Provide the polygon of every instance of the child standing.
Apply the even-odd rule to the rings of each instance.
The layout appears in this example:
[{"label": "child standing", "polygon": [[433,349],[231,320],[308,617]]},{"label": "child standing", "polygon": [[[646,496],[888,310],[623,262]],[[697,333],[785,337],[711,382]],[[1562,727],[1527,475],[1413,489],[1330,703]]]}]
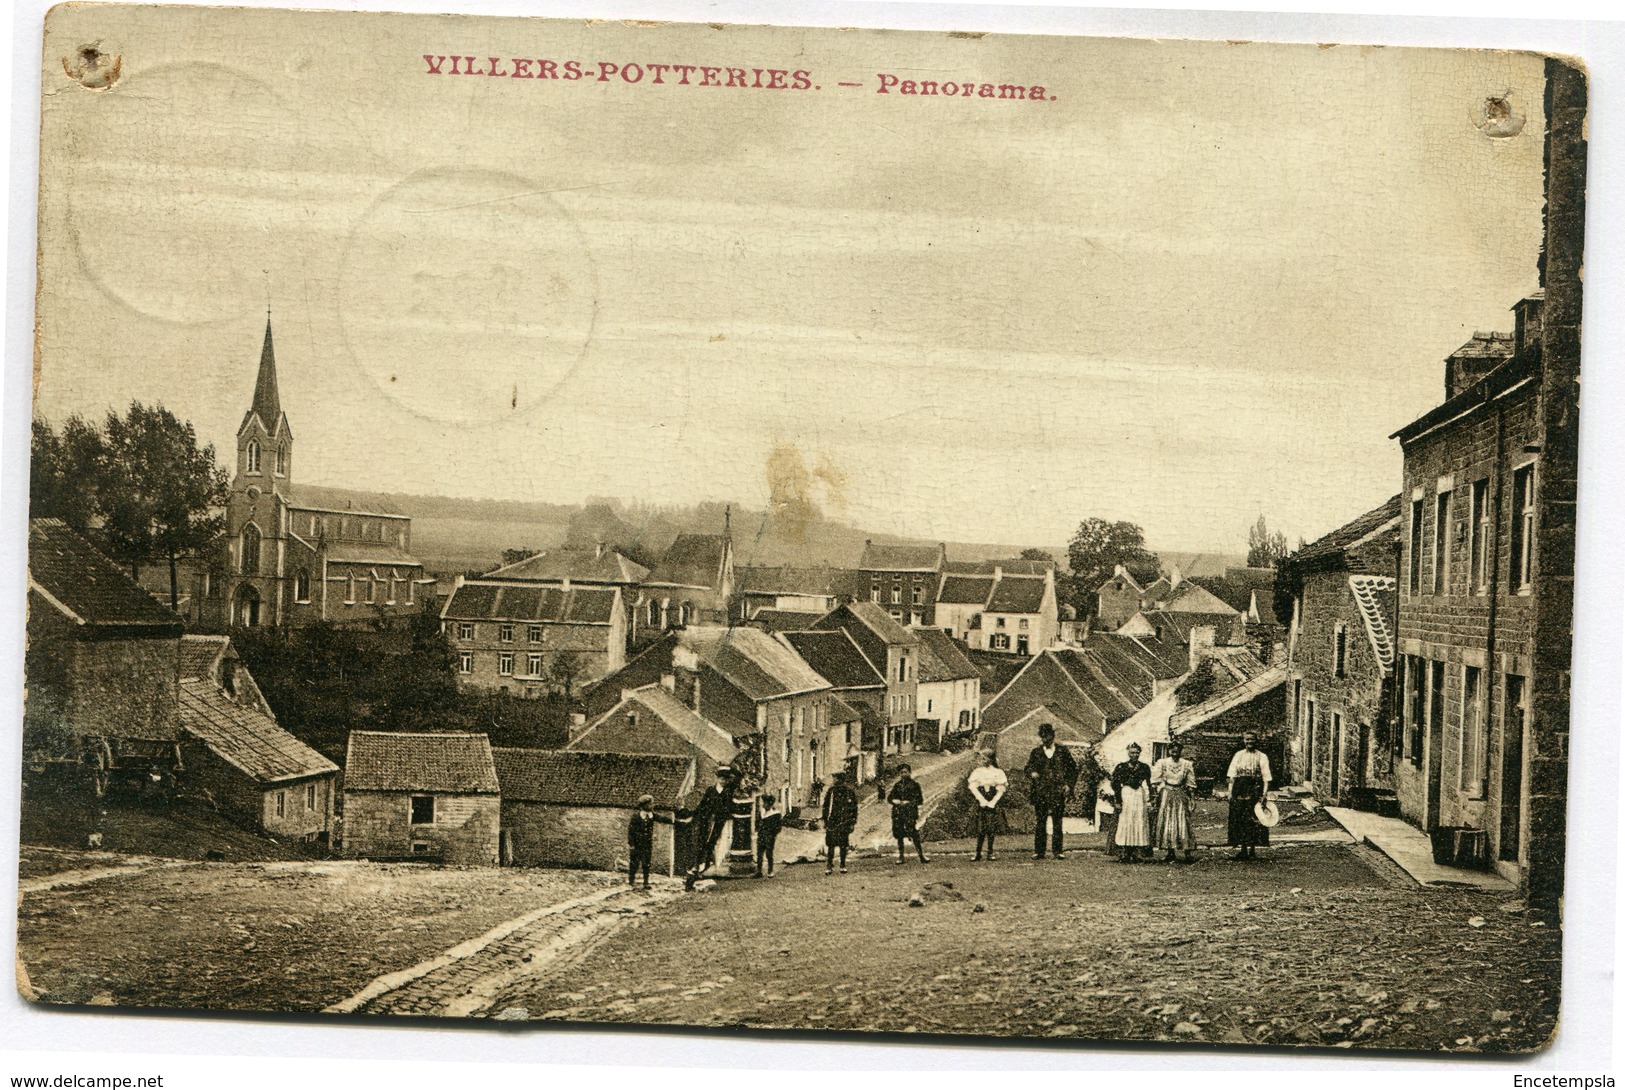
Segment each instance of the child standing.
[{"label": "child standing", "polygon": [[783,824],[783,813],[776,807],[776,797],[772,794],[764,794],[761,799],[761,809],[758,820],[757,831],[756,877],[773,877],[775,872],[775,843]]},{"label": "child standing", "polygon": [[635,885],[640,866],[643,874],[643,889],[650,889],[650,869],[655,818],[653,811],[653,797],[645,793],[637,801],[637,809],[630,818],[627,835],[629,852],[629,884]]}]

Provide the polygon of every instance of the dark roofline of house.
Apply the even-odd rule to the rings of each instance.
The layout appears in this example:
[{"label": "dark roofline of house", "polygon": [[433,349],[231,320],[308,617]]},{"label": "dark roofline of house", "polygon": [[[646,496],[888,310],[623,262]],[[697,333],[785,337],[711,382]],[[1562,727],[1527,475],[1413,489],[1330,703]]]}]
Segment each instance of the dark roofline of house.
[{"label": "dark roofline of house", "polygon": [[1472,412],[1512,392],[1539,374],[1541,358],[1538,348],[1514,357],[1474,384],[1390,435],[1389,439],[1398,439],[1402,445],[1411,443],[1438,428]]}]

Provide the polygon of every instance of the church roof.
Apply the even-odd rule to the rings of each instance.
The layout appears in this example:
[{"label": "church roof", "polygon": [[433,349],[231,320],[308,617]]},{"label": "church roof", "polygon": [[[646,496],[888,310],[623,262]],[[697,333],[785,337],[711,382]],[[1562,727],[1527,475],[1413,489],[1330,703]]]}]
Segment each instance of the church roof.
[{"label": "church roof", "polygon": [[678,536],[648,577],[647,582],[653,585],[720,590],[725,562],[732,544],[726,535],[683,533]]},{"label": "church roof", "polygon": [[407,567],[422,567],[422,563],[405,550],[391,543],[340,541],[328,546],[327,560],[334,563],[355,563],[389,565]]},{"label": "church roof", "polygon": [[259,416],[263,424],[269,429],[274,429],[281,413],[274,355],[271,321],[268,314],[258,373],[252,405],[252,411]]},{"label": "church roof", "polygon": [[487,573],[484,579],[531,580],[542,582],[558,582],[567,579],[574,582],[636,584],[649,575],[649,570],[624,556],[615,549],[584,549],[557,548],[547,550]]},{"label": "church roof", "polygon": [[398,518],[409,517],[397,506],[382,495],[335,487],[279,482],[276,487],[289,507],[301,510],[347,514],[358,514]]}]

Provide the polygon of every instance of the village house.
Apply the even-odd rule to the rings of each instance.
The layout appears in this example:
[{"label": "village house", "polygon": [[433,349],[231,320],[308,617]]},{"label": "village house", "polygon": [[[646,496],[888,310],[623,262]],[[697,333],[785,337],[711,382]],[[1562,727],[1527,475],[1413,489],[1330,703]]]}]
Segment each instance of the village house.
[{"label": "village house", "polygon": [[54,762],[75,771],[88,766],[98,794],[116,783],[143,783],[154,770],[171,777],[180,765],[179,663],[183,621],[61,520],[35,517],[29,523],[27,641],[24,660],[28,689],[24,712],[24,751],[31,768]]},{"label": "village house", "polygon": [[1233,609],[1212,613],[1186,612],[1166,612],[1157,609],[1137,613],[1115,631],[1119,634],[1137,636],[1188,644],[1193,630],[1200,627],[1210,629],[1216,646],[1241,646],[1247,644],[1247,630],[1244,616]]},{"label": "village house", "polygon": [[928,546],[877,544],[869,539],[857,566],[863,595],[889,615],[899,625],[937,625],[935,605],[941,577],[947,563],[945,543]]},{"label": "village house", "polygon": [[743,621],[751,621],[764,611],[821,616],[839,604],[856,596],[859,581],[853,572],[826,567],[801,568],[791,567],[742,567],[737,570],[738,618]]},{"label": "village house", "polygon": [[[884,662],[878,666],[867,657],[849,633],[842,629],[780,633],[777,638],[791,646],[801,658],[831,685],[832,696],[850,708],[847,722],[836,723],[839,715],[831,717],[830,730],[821,747],[822,757],[814,779],[823,780],[834,771],[845,769],[853,778],[853,783],[866,782],[878,775],[890,724],[888,693]],[[849,726],[855,715],[856,728]]]},{"label": "village house", "polygon": [[734,617],[736,578],[730,523],[726,520],[723,534],[682,533],[678,536],[643,582],[636,608],[640,613],[638,629],[641,638],[654,639],[660,633],[690,625],[727,625]]},{"label": "village house", "polygon": [[577,588],[618,588],[626,619],[626,633],[629,644],[636,644],[643,634],[638,626],[647,616],[635,608],[641,583],[650,573],[648,569],[627,557],[612,546],[599,542],[589,548],[560,547],[547,549],[513,563],[502,566],[480,577],[482,582],[512,583],[556,589]]},{"label": "village house", "polygon": [[1248,732],[1257,736],[1257,748],[1264,753],[1277,777],[1285,777],[1289,754],[1289,733],[1287,727],[1287,672],[1284,665],[1266,666],[1248,648],[1232,648],[1233,654],[1215,656],[1209,661],[1219,682],[1207,698],[1188,703],[1192,696],[1183,684],[1176,692],[1176,700],[1182,705],[1168,717],[1165,739],[1154,740],[1144,751],[1154,760],[1166,754],[1169,743],[1179,741],[1184,747],[1184,756],[1195,764],[1200,789],[1206,790],[1227,778],[1230,762]]},{"label": "village house", "polygon": [[482,734],[351,731],[343,773],[342,853],[348,858],[417,859],[460,865],[495,865],[499,862],[500,788],[488,736]]},{"label": "village house", "polygon": [[[1059,642],[1060,624],[1053,566],[1046,563],[1013,561],[993,563],[991,573],[945,573],[938,591],[937,621],[934,626],[973,649],[1030,656]],[[1015,564],[1025,569],[1018,574],[1005,570],[1004,563]]]},{"label": "village house", "polygon": [[1393,799],[1396,707],[1394,697],[1397,561],[1400,544],[1401,496],[1395,498],[1296,551],[1282,568],[1297,589],[1287,657],[1291,696],[1287,706],[1292,725],[1291,779],[1312,785],[1317,797],[1330,804],[1376,808],[1379,797]]},{"label": "village house", "polygon": [[642,794],[652,795],[658,822],[652,844],[651,870],[673,876],[693,861],[682,858],[673,820],[676,810],[697,798],[694,759],[680,755],[497,748],[491,751],[501,792],[501,861],[503,865],[572,867],[608,870],[628,868],[627,826]]},{"label": "village house", "polygon": [[1157,612],[1166,613],[1194,613],[1209,616],[1240,616],[1241,612],[1198,583],[1184,577],[1177,566],[1143,587],[1122,565],[1118,565],[1113,576],[1097,588],[1096,628],[1106,631],[1118,631],[1137,614]]},{"label": "village house", "polygon": [[418,613],[433,581],[410,551],[411,518],[380,497],[333,488],[292,483],[293,435],[280,404],[270,322],[268,317],[253,399],[239,429],[223,547],[194,567],[189,605],[191,621],[215,631],[231,626],[300,625],[319,620],[348,624],[398,619]]},{"label": "village house", "polygon": [[666,674],[660,682],[624,691],[619,703],[574,734],[565,748],[574,751],[617,754],[679,756],[695,761],[695,781],[709,786],[718,767],[732,766],[738,751],[730,733],[705,719],[675,696],[676,675]]},{"label": "village house", "polygon": [[940,748],[947,736],[973,734],[980,726],[982,672],[972,663],[959,643],[938,628],[919,628],[914,633],[920,639],[919,660],[919,681],[917,695],[918,745],[929,736],[931,748]]},{"label": "village house", "polygon": [[872,601],[842,604],[816,623],[814,629],[826,631],[844,630],[869,662],[882,669],[887,687],[885,712],[886,724],[881,751],[883,755],[902,755],[913,751],[917,720],[919,639],[914,633],[904,628]]},{"label": "village house", "polygon": [[576,586],[567,580],[555,586],[516,581],[459,578],[440,613],[442,630],[454,647],[458,688],[533,697],[588,683],[620,669],[626,663],[628,616],[619,585]]},{"label": "village house", "polygon": [[278,837],[307,841],[327,841],[332,823],[338,766],[282,728],[226,636],[190,635],[181,640],[179,706],[185,781],[189,791],[201,794],[227,816],[249,828]]}]

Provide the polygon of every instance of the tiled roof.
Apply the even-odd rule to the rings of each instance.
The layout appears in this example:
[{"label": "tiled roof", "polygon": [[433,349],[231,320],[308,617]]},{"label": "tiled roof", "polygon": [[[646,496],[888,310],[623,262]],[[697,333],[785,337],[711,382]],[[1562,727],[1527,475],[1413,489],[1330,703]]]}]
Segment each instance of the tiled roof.
[{"label": "tiled roof", "polygon": [[[589,726],[564,748],[571,750],[633,754],[693,755],[694,750],[703,753],[715,764],[729,764],[737,751],[731,735],[702,718],[661,685],[655,684],[631,691],[618,704]],[[637,726],[625,722],[628,710],[639,712]]]},{"label": "tiled roof", "polygon": [[1142,600],[1149,602],[1159,602],[1172,591],[1173,586],[1166,577],[1160,577],[1142,589]]},{"label": "tiled roof", "polygon": [[230,648],[230,639],[224,635],[183,635],[180,644],[180,665],[179,676],[182,681],[190,679],[206,679],[217,682],[220,678],[219,665],[221,658]]},{"label": "tiled roof", "polygon": [[1358,606],[1370,643],[1385,675],[1392,670],[1395,657],[1395,642],[1388,620],[1389,610],[1384,600],[1394,593],[1397,584],[1393,577],[1362,574],[1351,574],[1348,580],[1351,592]]},{"label": "tiled roof", "polygon": [[545,582],[560,582],[566,579],[576,582],[629,585],[638,583],[650,574],[649,570],[612,549],[607,549],[600,555],[597,549],[554,548],[500,568],[481,578],[499,580],[529,580]]},{"label": "tiled roof", "polygon": [[1233,615],[1238,612],[1218,597],[1198,584],[1188,580],[1183,580],[1157,601],[1156,608],[1164,612],[1171,612]]},{"label": "tiled roof", "polygon": [[179,724],[203,742],[214,754],[254,779],[275,781],[336,772],[337,766],[277,724],[274,719],[257,710],[237,704],[211,679],[194,678],[182,680],[179,687]]},{"label": "tiled roof", "polygon": [[553,587],[511,583],[493,583],[469,581],[457,587],[441,611],[442,618],[456,620],[509,620],[521,622],[540,622],[607,625],[612,621],[617,591],[611,588],[573,587],[568,591]]},{"label": "tiled roof", "polygon": [[739,593],[761,595],[797,595],[817,597],[835,596],[842,593],[848,573],[842,570],[826,567],[803,568],[791,567],[738,567],[736,571],[736,582]]},{"label": "tiled roof", "polygon": [[773,609],[761,609],[751,616],[749,623],[769,633],[806,630],[824,614],[816,612],[812,613]]},{"label": "tiled roof", "polygon": [[[983,709],[983,723],[987,730],[1001,731],[1018,722],[1039,705],[1065,709],[1073,722],[1104,724],[1107,714],[1080,687],[1070,671],[1058,660],[1056,651],[1046,650],[1031,660]],[[1098,734],[1099,725],[1093,730]]]},{"label": "tiled roof", "polygon": [[[279,482],[275,490],[283,496],[290,507],[313,511],[405,517],[405,513],[393,502],[380,494],[303,483]],[[274,422],[267,421],[267,427],[274,427]]]},{"label": "tiled roof", "polygon": [[1097,653],[1119,657],[1126,665],[1143,672],[1149,678],[1156,680],[1168,680],[1182,675],[1189,670],[1189,654],[1187,646],[1177,641],[1157,639],[1153,637],[1139,637],[1110,633],[1091,633],[1084,644]]},{"label": "tiled roof", "polygon": [[996,583],[986,608],[989,613],[1036,614],[1041,610],[1046,588],[1046,579],[1041,577],[1013,576],[1007,574]]},{"label": "tiled roof", "polygon": [[154,638],[180,637],[183,625],[182,619],[164,606],[86,540],[60,520],[48,518],[30,519],[28,566],[29,585],[78,626],[124,630]]},{"label": "tiled roof", "polygon": [[1513,335],[1494,331],[1488,332],[1475,331],[1471,339],[1449,357],[1508,359],[1514,354],[1515,340]]},{"label": "tiled roof", "polygon": [[1134,677],[1086,649],[1056,649],[1051,652],[1056,662],[1094,707],[1098,708],[1109,721],[1127,718],[1149,701],[1153,689],[1144,679]]},{"label": "tiled roof", "polygon": [[828,703],[828,722],[831,726],[854,722],[861,722],[863,717],[859,706],[849,703],[837,696],[832,696]]},{"label": "tiled roof", "polygon": [[496,794],[499,789],[489,741],[486,734],[420,733],[357,731],[350,732],[344,772],[344,790],[399,791],[476,794]]},{"label": "tiled roof", "polygon": [[331,563],[353,563],[410,567],[422,567],[421,563],[409,552],[393,544],[377,542],[329,541],[326,556]]},{"label": "tiled roof", "polygon": [[1324,536],[1302,547],[1290,558],[1292,563],[1305,568],[1337,566],[1343,562],[1346,553],[1349,549],[1378,535],[1391,533],[1397,543],[1402,497],[1396,494],[1383,504]]},{"label": "tiled roof", "polygon": [[1269,669],[1249,647],[1217,647],[1212,650],[1211,660],[1221,665],[1238,682],[1248,681]]},{"label": "tiled roof", "polygon": [[917,637],[891,617],[884,609],[870,601],[858,601],[839,607],[834,613],[844,609],[853,617],[886,643],[912,646],[918,643]]},{"label": "tiled roof", "polygon": [[950,575],[944,576],[937,601],[941,604],[985,605],[992,593],[994,581],[991,576]]},{"label": "tiled roof", "polygon": [[914,630],[921,643],[918,676],[920,682],[937,682],[981,678],[981,672],[964,652],[962,645],[940,629],[922,628]]},{"label": "tiled roof", "polygon": [[1222,692],[1198,704],[1179,710],[1170,717],[1168,728],[1170,736],[1175,737],[1195,728],[1232,709],[1259,697],[1286,683],[1286,671],[1284,666],[1273,666],[1243,683]]},{"label": "tiled roof", "polygon": [[840,689],[885,686],[883,672],[866,658],[845,630],[835,629],[824,631],[801,631],[781,633],[778,638],[790,644],[805,661],[834,687]]},{"label": "tiled roof", "polygon": [[761,701],[798,693],[829,689],[830,685],[791,647],[757,629],[745,627],[691,626],[680,633],[678,647],[693,652],[753,701]]},{"label": "tiled roof", "polygon": [[940,571],[944,559],[942,546],[879,544],[868,542],[857,566],[861,571],[933,571]]},{"label": "tiled roof", "polygon": [[693,587],[720,590],[724,559],[730,545],[726,535],[685,533],[679,535],[647,578],[648,584]]},{"label": "tiled roof", "polygon": [[525,802],[569,806],[601,806],[634,809],[641,794],[652,794],[656,809],[674,810],[693,786],[694,764],[692,758],[666,755],[632,755],[617,753],[498,748],[492,752],[504,802]]}]

